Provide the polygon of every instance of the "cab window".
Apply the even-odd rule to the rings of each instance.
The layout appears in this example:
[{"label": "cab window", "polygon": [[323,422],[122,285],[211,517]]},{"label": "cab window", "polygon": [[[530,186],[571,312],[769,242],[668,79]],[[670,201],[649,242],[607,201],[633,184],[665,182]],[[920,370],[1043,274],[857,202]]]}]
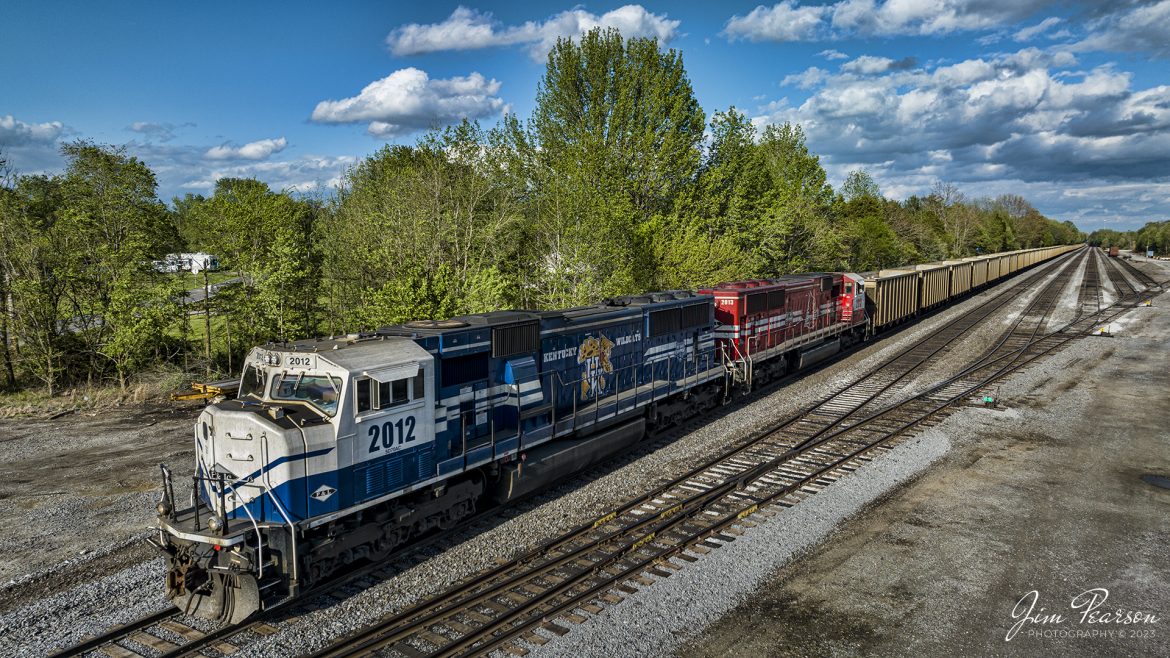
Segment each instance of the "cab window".
[{"label": "cab window", "polygon": [[249,364],[245,369],[241,381],[238,397],[252,397],[258,399],[262,399],[264,395],[265,381],[265,375],[264,371]]},{"label": "cab window", "polygon": [[390,382],[380,382],[378,400],[380,409],[384,409],[403,404],[409,401],[407,387],[407,379],[401,379]]},{"label": "cab window", "polygon": [[355,388],[356,394],[356,411],[360,413],[368,411],[372,409],[373,394],[371,380],[366,378],[356,380],[356,384]]},{"label": "cab window", "polygon": [[341,380],[336,377],[287,373],[281,373],[272,377],[270,396],[273,400],[282,400],[304,402],[331,416],[335,413],[341,389]]},{"label": "cab window", "polygon": [[378,382],[377,408],[385,409],[404,404],[410,401],[423,399],[425,395],[424,390],[424,375],[421,371],[416,377],[395,380],[390,382]]}]

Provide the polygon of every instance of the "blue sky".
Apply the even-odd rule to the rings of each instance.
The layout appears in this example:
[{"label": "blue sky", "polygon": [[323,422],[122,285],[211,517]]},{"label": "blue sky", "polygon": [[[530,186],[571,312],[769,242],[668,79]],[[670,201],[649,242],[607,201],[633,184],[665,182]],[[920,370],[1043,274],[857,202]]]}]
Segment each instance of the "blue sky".
[{"label": "blue sky", "polygon": [[218,176],[255,176],[279,189],[335,185],[343,169],[387,143],[411,143],[424,128],[470,117],[489,127],[506,111],[529,116],[549,43],[596,25],[616,26],[629,36],[655,36],[680,51],[707,116],[734,104],[760,124],[800,122],[836,185],[851,169],[866,168],[890,198],[927,193],[936,181],[953,182],[970,197],[1021,194],[1051,218],[1074,220],[1082,229],[1131,228],[1170,215],[1170,2],[1057,3],[1040,0],[841,0],[835,2],[578,4],[524,3],[257,2],[253,3],[35,2],[0,0],[0,148],[20,173],[60,171],[59,143],[78,138],[125,146],[158,172],[161,197],[208,192]]}]

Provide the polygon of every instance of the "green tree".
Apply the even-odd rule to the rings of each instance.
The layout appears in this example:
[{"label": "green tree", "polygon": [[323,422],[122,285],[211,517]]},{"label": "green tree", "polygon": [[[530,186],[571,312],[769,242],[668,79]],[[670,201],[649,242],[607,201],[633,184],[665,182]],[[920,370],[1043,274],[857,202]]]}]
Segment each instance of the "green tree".
[{"label": "green tree", "polygon": [[681,212],[693,217],[707,227],[708,235],[713,239],[723,235],[736,236],[745,248],[750,248],[750,241],[745,237],[759,220],[766,202],[766,194],[772,185],[772,180],[763,164],[763,152],[755,142],[756,130],[748,117],[732,107],[725,112],[715,112],[710,125],[711,141],[697,175],[696,184],[691,187],[691,193],[681,197]]},{"label": "green tree", "polygon": [[66,266],[66,233],[62,230],[57,213],[61,196],[60,178],[43,176],[24,176],[16,178],[11,188],[0,188],[0,264],[3,268],[5,317],[11,370],[6,375],[8,388],[16,387],[18,369],[46,387],[51,394],[57,390],[65,371],[68,339],[64,334],[67,316],[64,312],[67,278],[57,275]]},{"label": "green tree", "polygon": [[190,247],[217,255],[223,268],[235,272],[239,282],[223,286],[211,302],[215,312],[226,320],[231,334],[216,340],[223,345],[229,365],[234,365],[234,353],[266,340],[285,341],[311,336],[317,329],[321,311],[321,255],[315,240],[316,223],[324,211],[319,203],[305,199],[295,199],[287,192],[274,192],[263,182],[253,179],[224,178],[217,181],[213,195],[209,198],[189,197],[177,205]]},{"label": "green tree", "polygon": [[154,173],[139,160],[126,155],[124,149],[78,141],[61,147],[68,163],[61,187],[60,232],[65,234],[63,250],[67,263],[56,272],[68,280],[65,292],[69,306],[69,325],[82,344],[90,380],[105,373],[109,364],[124,388],[129,375],[146,362],[168,327],[179,321],[177,298],[181,293],[172,280],[156,273],[150,262],[178,245],[178,235],[157,195]]},{"label": "green tree", "polygon": [[515,155],[509,151],[501,128],[486,134],[477,124],[465,123],[426,135],[413,146],[386,146],[347,172],[320,234],[332,316],[347,328],[369,328],[405,320],[498,309],[515,300],[516,254],[523,248],[518,235],[520,211],[516,187]]},{"label": "green tree", "polygon": [[811,153],[805,141],[803,130],[797,125],[786,123],[781,126],[767,126],[759,142],[762,164],[770,177],[770,185],[764,196],[765,202],[764,212],[757,225],[746,233],[756,248],[757,271],[762,275],[771,276],[799,271],[843,269],[846,263],[846,249],[840,229],[831,222],[833,192],[817,156]]},{"label": "green tree", "polygon": [[560,39],[550,52],[530,124],[530,134],[517,144],[525,153],[533,186],[532,237],[546,250],[547,263],[535,264],[531,273],[537,280],[539,304],[586,300],[650,287],[655,279],[654,242],[662,237],[647,226],[655,216],[669,212],[678,196],[692,181],[698,165],[705,119],[678,51],[660,49],[657,39],[624,38],[615,30],[594,29],[577,39]]},{"label": "green tree", "polygon": [[841,193],[846,202],[850,202],[865,198],[880,199],[881,195],[880,188],[867,171],[863,169],[857,169],[849,172],[842,186]]}]

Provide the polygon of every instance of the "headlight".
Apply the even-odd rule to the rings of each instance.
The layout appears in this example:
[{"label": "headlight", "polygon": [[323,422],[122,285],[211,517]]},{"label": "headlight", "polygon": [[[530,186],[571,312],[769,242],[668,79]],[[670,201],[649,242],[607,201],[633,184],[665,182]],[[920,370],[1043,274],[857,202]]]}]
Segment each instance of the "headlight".
[{"label": "headlight", "polygon": [[207,522],[207,526],[211,531],[216,532],[220,531],[223,526],[223,522],[221,518],[217,515],[212,515]]},{"label": "headlight", "polygon": [[157,504],[156,509],[159,515],[164,517],[169,515],[171,511],[171,506],[166,500],[162,500]]}]

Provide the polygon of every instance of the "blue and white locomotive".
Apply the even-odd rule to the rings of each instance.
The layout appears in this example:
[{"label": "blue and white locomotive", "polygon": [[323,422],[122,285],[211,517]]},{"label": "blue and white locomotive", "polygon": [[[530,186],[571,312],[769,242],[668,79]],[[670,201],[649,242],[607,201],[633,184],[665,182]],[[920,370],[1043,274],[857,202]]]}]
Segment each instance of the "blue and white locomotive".
[{"label": "blue and white locomotive", "polygon": [[552,312],[505,311],[441,321],[418,321],[350,337],[257,347],[247,357],[238,398],[209,405],[197,419],[193,505],[178,509],[171,472],[163,466],[164,494],[159,506],[159,533],[152,541],[168,556],[167,595],[192,615],[234,621],[301,591],[354,561],[383,559],[414,536],[458,523],[488,501],[507,502],[587,467],[643,437],[647,430],[673,423],[726,399],[730,373],[715,345],[713,296],[681,291],[610,300],[598,305]]}]

